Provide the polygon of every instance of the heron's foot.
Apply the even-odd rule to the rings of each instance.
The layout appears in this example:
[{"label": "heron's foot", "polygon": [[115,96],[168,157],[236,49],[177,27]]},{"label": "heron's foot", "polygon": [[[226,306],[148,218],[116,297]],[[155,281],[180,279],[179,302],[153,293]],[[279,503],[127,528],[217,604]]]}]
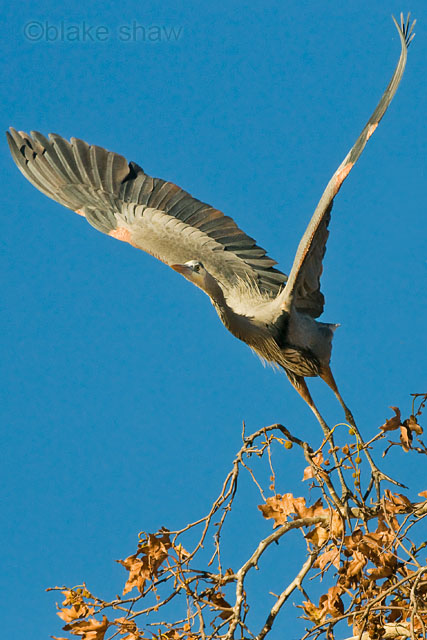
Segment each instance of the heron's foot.
[{"label": "heron's foot", "polygon": [[379,487],[381,481],[387,481],[395,485],[404,488],[408,487],[387,475],[378,468],[374,462],[363,440],[350,410],[346,406],[345,411],[346,419],[352,429],[360,442],[361,448],[365,454],[371,469],[371,476],[372,480],[368,493],[372,487],[372,483],[375,485],[379,499]]}]

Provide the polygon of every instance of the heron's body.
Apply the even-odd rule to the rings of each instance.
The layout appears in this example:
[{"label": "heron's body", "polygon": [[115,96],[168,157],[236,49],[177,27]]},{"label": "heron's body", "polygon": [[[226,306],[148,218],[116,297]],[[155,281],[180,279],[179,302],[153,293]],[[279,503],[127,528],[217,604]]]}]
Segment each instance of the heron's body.
[{"label": "heron's body", "polygon": [[276,262],[229,218],[216,209],[196,199],[173,183],[150,177],[136,164],[117,154],[74,138],[69,142],[54,133],[47,138],[34,131],[31,135],[11,129],[8,139],[14,160],[26,178],[48,196],[85,217],[96,229],[153,255],[179,272],[209,296],[222,322],[232,334],[247,344],[263,359],[284,369],[292,383],[321,420],[306,386],[304,378],[319,375],[331,386],[345,409],[349,420],[351,416],[338,392],[329,367],[333,333],[337,325],[316,321],[323,311],[324,299],[320,289],[320,280],[333,202],[343,182],[356,162],[392,100],[404,71],[412,27],[402,19],[401,26],[397,26],[401,44],[401,54],[392,78],[378,105],[353,146],[329,182],[299,244],[289,277],[275,268]]},{"label": "heron's body", "polygon": [[280,297],[269,301],[254,287],[242,281],[240,288],[244,295],[227,300],[220,286],[212,288],[210,296],[214,306],[223,324],[234,336],[248,344],[261,359],[273,365],[280,365],[290,377],[298,376],[311,377],[319,375],[321,368],[329,365],[331,355],[333,332],[338,325],[319,322],[292,307],[289,312],[281,308]]}]

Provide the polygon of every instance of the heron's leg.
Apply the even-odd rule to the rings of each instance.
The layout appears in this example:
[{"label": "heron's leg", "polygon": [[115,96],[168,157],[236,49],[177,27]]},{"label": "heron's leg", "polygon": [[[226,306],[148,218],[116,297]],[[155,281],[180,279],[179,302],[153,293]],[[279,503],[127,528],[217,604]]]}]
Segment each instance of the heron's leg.
[{"label": "heron's leg", "polygon": [[333,434],[317,408],[312,398],[305,381],[304,377],[293,374],[291,375],[285,370],[291,383],[313,412],[321,426],[326,440],[330,442],[333,458],[338,472],[342,490],[342,498],[346,504],[347,497],[352,494],[351,493],[346,484],[343,476],[341,466],[336,453],[334,446]]},{"label": "heron's leg", "polygon": [[[340,394],[331,370],[329,366],[325,367],[322,367],[321,371],[319,375],[328,385],[332,389],[334,393],[341,405],[344,410],[347,422],[355,429],[358,436],[360,437],[354,418],[350,410],[345,403],[341,395]],[[368,457],[369,460],[369,452],[366,452]],[[362,442],[364,441],[360,438]]]},{"label": "heron's leg", "polygon": [[392,483],[399,486],[405,486],[394,480],[382,472],[374,463],[369,451],[366,447],[363,439],[353,417],[352,413],[345,403],[339,391],[331,370],[329,366],[323,367],[319,375],[328,385],[333,391],[339,402],[344,410],[347,421],[354,431],[362,446],[367,459],[371,468],[373,478],[378,496],[379,496],[379,482],[382,480],[387,480]]}]

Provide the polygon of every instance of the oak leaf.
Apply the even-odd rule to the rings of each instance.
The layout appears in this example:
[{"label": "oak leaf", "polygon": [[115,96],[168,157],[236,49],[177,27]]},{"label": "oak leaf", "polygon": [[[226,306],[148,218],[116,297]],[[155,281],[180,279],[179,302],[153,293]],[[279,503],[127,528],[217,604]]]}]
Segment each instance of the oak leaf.
[{"label": "oak leaf", "polygon": [[117,618],[110,624],[118,626],[118,633],[121,635],[128,634],[120,640],[142,640],[139,630],[134,620],[130,620],[124,617],[120,617],[122,618]]},{"label": "oak leaf", "polygon": [[314,504],[309,507],[305,507],[300,513],[301,517],[313,517],[323,515],[327,515],[328,510],[324,508],[320,497]]},{"label": "oak leaf", "polygon": [[323,572],[327,564],[333,565],[338,569],[340,565],[340,552],[335,546],[330,549],[324,552],[318,556],[313,566],[320,568]]},{"label": "oak leaf", "polygon": [[347,577],[353,577],[361,575],[363,569],[367,562],[367,558],[359,551],[353,551],[353,560],[349,562],[346,573]]},{"label": "oak leaf", "polygon": [[389,419],[387,419],[385,423],[379,427],[382,431],[388,431],[397,429],[400,426],[401,422],[401,413],[399,409],[400,408],[395,407],[391,406],[393,407],[389,407],[394,411],[396,415]]},{"label": "oak leaf", "polygon": [[374,581],[385,578],[390,577],[394,572],[392,567],[388,566],[384,566],[370,569],[368,569],[368,573],[370,577],[370,579]]},{"label": "oak leaf", "polygon": [[[311,464],[304,469],[303,477],[302,481],[313,478],[314,477],[314,473]],[[323,454],[324,453],[320,452],[319,453],[312,457],[313,462],[316,466],[320,466],[324,461]]]},{"label": "oak leaf", "polygon": [[145,557],[142,561],[135,553],[124,560],[119,560],[117,561],[129,571],[129,577],[125,584],[123,591],[123,596],[134,588],[138,589],[140,593],[143,593],[145,581],[150,578],[150,571]]},{"label": "oak leaf", "polygon": [[67,608],[63,608],[58,611],[57,614],[62,620],[68,623],[78,619],[84,617],[84,613],[78,608],[74,606]]},{"label": "oak leaf", "polygon": [[334,586],[328,590],[327,594],[323,595],[319,598],[319,606],[322,606],[325,614],[329,614],[334,617],[338,615],[342,615],[344,612],[344,605],[340,596],[342,592],[342,588],[338,586]]},{"label": "oak leaf", "polygon": [[418,424],[416,416],[412,415],[408,418],[408,419],[404,421],[404,423],[410,430],[415,432],[417,435],[421,435],[423,432],[423,428]]},{"label": "oak leaf", "polygon": [[355,529],[351,534],[351,535],[345,537],[344,539],[344,543],[348,550],[351,551],[358,548],[357,547],[359,543],[362,539],[363,537],[363,533],[361,529]]},{"label": "oak leaf", "polygon": [[293,513],[299,515],[305,507],[305,499],[301,497],[299,498],[294,498],[292,493],[288,493],[282,495],[278,494],[274,496],[267,498],[266,504],[257,506],[266,519],[272,518],[274,521],[274,528],[282,525],[287,522],[288,516]]},{"label": "oak leaf", "polygon": [[233,610],[231,605],[225,600],[223,593],[219,592],[216,592],[209,594],[208,598],[211,603],[216,607],[223,609],[228,609],[228,611],[222,610],[219,616],[221,619],[226,620],[233,614]]},{"label": "oak leaf", "polygon": [[410,429],[406,424],[402,424],[401,426],[400,424],[400,441],[402,445],[403,451],[408,452],[412,447],[412,443],[413,437]]},{"label": "oak leaf", "polygon": [[72,623],[65,626],[64,630],[68,631],[72,634],[81,636],[83,640],[103,640],[106,632],[110,624],[106,616],[103,616],[103,620],[99,621],[94,618],[84,621]]},{"label": "oak leaf", "polygon": [[386,488],[385,495],[387,499],[385,503],[385,507],[388,512],[393,513],[404,513],[413,505],[410,501],[405,495],[401,494],[392,494],[390,490]]},{"label": "oak leaf", "polygon": [[130,575],[124,587],[123,594],[130,592],[133,588],[137,588],[143,594],[145,582],[153,579],[157,577],[157,572],[162,563],[168,558],[168,551],[171,546],[170,537],[169,533],[163,529],[159,534],[150,534],[141,541],[138,546],[138,551],[124,560],[116,561],[128,570]]},{"label": "oak leaf", "polygon": [[68,623],[78,619],[83,618],[89,615],[94,615],[94,608],[89,606],[83,602],[78,602],[69,607],[70,608],[65,607],[60,609],[57,614],[62,620]]},{"label": "oak leaf", "polygon": [[338,511],[332,511],[332,516],[330,526],[330,530],[332,535],[337,538],[341,536],[344,531],[344,525],[343,520]]},{"label": "oak leaf", "polygon": [[308,619],[317,624],[323,622],[325,615],[323,608],[318,607],[309,601],[303,601],[302,607]]},{"label": "oak leaf", "polygon": [[306,538],[313,544],[318,547],[320,547],[329,539],[330,535],[328,530],[319,524],[319,525],[315,526],[314,529],[306,534]]},{"label": "oak leaf", "polygon": [[173,628],[167,631],[159,632],[159,638],[169,640],[197,640],[197,636],[191,632],[191,628],[187,623],[183,627]]}]

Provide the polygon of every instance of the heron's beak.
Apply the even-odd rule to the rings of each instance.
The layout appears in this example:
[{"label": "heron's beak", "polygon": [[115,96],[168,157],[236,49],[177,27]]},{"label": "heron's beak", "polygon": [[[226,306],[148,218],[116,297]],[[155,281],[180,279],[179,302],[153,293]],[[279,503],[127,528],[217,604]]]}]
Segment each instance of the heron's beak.
[{"label": "heron's beak", "polygon": [[172,263],[171,268],[179,273],[184,276],[189,276],[192,272],[192,268],[184,264],[173,264]]}]

